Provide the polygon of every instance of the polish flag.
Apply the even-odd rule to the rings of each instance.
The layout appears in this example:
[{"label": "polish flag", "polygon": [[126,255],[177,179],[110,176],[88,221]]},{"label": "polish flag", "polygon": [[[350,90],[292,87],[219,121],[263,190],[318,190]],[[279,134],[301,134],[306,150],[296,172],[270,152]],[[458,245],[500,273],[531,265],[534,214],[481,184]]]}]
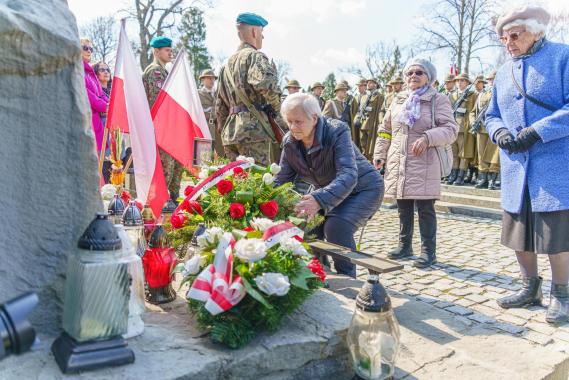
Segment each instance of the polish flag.
[{"label": "polish flag", "polygon": [[192,169],[194,154],[194,138],[212,139],[199,96],[195,80],[184,50],[180,50],[172,68],[152,108],[151,112],[154,123],[156,138],[158,146],[169,154],[189,170]]},{"label": "polish flag", "polygon": [[148,204],[156,216],[160,215],[164,204],[169,197],[162,166],[158,152],[150,110],[143,85],[141,73],[137,65],[126,34],[124,19],[121,28],[109,108],[107,125],[110,129],[119,128],[123,131],[130,133],[130,138],[132,150],[137,196],[144,204]]}]

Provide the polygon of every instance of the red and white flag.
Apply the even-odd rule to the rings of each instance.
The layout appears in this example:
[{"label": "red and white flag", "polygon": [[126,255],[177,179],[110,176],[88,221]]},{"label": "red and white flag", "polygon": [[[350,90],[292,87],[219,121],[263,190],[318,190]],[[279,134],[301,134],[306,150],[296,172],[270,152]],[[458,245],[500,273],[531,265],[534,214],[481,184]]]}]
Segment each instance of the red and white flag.
[{"label": "red and white flag", "polygon": [[178,54],[172,68],[152,108],[151,112],[154,123],[157,142],[158,146],[169,154],[189,170],[191,171],[194,157],[194,138],[212,139],[199,96],[193,74],[187,59],[185,51],[181,50]]},{"label": "red and white flag", "polygon": [[141,72],[137,65],[126,34],[124,19],[121,27],[109,109],[107,126],[112,129],[117,127],[130,134],[136,186],[137,196],[142,202],[150,206],[155,215],[160,215],[164,204],[169,197],[162,166],[158,152],[151,115],[142,80]]}]

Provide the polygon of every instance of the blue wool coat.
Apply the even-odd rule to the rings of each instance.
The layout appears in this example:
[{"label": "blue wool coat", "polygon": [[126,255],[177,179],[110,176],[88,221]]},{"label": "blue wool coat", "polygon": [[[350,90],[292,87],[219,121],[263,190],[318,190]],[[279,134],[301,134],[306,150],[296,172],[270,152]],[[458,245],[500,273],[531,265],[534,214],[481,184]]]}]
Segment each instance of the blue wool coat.
[{"label": "blue wool coat", "polygon": [[[494,83],[493,96],[486,115],[486,125],[490,135],[495,143],[494,133],[500,128],[506,127],[515,137],[523,128],[532,126],[542,139],[526,152],[510,155],[501,149],[500,153],[502,180],[502,208],[510,213],[520,213],[523,202],[525,184],[527,184],[531,201],[532,211],[537,212],[548,212],[569,209],[569,45],[546,41],[542,48],[529,57],[510,60],[498,70]],[[553,112],[534,104],[521,95],[512,79],[512,70],[517,83],[531,96],[559,110]]]}]

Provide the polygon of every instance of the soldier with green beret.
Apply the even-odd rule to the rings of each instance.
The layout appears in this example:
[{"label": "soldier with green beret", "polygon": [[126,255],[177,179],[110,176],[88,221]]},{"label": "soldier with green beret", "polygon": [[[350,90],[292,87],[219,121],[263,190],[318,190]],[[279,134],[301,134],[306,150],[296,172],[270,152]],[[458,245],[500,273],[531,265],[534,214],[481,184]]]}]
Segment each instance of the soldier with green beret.
[{"label": "soldier with green beret", "polygon": [[319,82],[315,82],[311,87],[311,93],[315,96],[319,103],[321,111],[324,107],[324,103],[325,104],[324,100],[321,95],[324,89],[323,83]]},{"label": "soldier with green beret", "polygon": [[270,124],[268,115],[276,115],[275,119],[281,129],[286,129],[280,117],[280,93],[278,82],[276,66],[261,52],[263,37],[263,28],[268,24],[266,20],[260,16],[252,13],[242,13],[237,18],[236,23],[239,38],[241,42],[237,50],[228,60],[220,72],[219,85],[216,102],[217,126],[221,133],[222,141],[227,158],[234,160],[240,155],[253,157],[260,165],[267,165],[280,159],[280,148]]},{"label": "soldier with green beret", "polygon": [[225,157],[220,133],[217,130],[216,123],[215,100],[216,99],[215,86],[215,82],[218,78],[212,69],[205,69],[199,77],[201,84],[201,86],[198,91],[200,99],[202,105],[212,138],[213,138],[215,151],[218,157]]}]

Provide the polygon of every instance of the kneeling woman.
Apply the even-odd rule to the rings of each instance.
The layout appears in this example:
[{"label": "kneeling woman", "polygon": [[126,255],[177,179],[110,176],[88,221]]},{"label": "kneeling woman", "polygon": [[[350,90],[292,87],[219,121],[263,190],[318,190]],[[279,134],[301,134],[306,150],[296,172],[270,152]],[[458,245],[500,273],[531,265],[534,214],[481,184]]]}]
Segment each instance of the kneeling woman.
[{"label": "kneeling woman", "polygon": [[[317,189],[303,198],[296,210],[299,216],[313,217],[320,211],[326,219],[317,232],[318,237],[330,242],[356,250],[354,233],[370,219],[380,207],[384,190],[383,180],[379,172],[369,163],[352,142],[349,127],[342,121],[323,118],[317,99],[313,95],[297,93],[287,97],[281,106],[281,114],[291,130],[284,138],[280,165],[282,169],[276,178],[276,183],[281,184],[299,179],[311,184]],[[334,265],[337,272],[355,277],[356,273],[355,266],[346,260],[335,260]]]}]

